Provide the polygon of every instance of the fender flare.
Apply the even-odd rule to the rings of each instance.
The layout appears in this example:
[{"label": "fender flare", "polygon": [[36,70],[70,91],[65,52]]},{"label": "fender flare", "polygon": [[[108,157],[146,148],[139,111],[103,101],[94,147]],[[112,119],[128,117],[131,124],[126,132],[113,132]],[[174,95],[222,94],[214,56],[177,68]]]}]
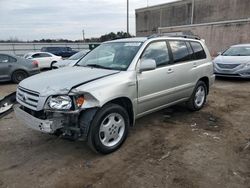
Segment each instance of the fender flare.
[{"label": "fender flare", "polygon": [[91,124],[92,121],[95,115],[99,108],[96,107],[94,108],[87,109],[82,111],[81,113],[78,122],[79,120],[79,125],[81,132],[81,138],[82,136],[83,140],[86,140],[87,139]]}]

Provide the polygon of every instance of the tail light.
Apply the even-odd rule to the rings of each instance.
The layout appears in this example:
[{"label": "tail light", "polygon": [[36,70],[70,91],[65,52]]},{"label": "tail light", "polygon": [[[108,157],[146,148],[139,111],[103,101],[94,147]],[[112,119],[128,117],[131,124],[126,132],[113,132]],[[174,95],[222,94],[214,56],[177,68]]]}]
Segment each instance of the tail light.
[{"label": "tail light", "polygon": [[34,67],[38,67],[38,61],[34,60],[33,62],[32,60],[32,64]]}]

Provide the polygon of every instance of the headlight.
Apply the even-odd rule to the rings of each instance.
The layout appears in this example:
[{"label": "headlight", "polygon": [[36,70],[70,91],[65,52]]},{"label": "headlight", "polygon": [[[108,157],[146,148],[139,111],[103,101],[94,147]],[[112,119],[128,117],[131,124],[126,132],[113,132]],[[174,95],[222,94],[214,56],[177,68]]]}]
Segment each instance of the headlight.
[{"label": "headlight", "polygon": [[70,97],[68,96],[59,96],[55,97],[51,97],[48,102],[48,106],[52,109],[61,110],[67,110],[71,108],[72,106],[72,101]]}]

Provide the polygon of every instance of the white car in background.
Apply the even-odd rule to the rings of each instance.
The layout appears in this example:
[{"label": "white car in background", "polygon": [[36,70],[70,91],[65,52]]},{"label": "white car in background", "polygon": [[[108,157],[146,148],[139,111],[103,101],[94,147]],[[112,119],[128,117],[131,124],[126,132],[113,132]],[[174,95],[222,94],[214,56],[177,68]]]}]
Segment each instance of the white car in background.
[{"label": "white car in background", "polygon": [[62,58],[61,56],[57,56],[51,53],[47,52],[31,52],[26,54],[25,53],[24,58],[28,59],[35,60],[38,62],[38,65],[40,69],[48,68],[52,68],[52,65],[57,62],[63,59]]},{"label": "white car in background", "polygon": [[68,59],[58,61],[57,63],[54,63],[52,68],[56,69],[59,68],[70,66],[74,66],[78,61],[79,60],[83,57],[88,53],[91,51],[89,50],[82,50],[68,58]]}]

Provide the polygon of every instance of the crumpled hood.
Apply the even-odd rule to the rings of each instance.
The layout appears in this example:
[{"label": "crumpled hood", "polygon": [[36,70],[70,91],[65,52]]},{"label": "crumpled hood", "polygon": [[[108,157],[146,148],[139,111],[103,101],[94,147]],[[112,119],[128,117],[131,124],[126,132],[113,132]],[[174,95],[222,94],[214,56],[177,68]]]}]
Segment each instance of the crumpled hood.
[{"label": "crumpled hood", "polygon": [[215,63],[226,64],[238,64],[249,63],[250,61],[250,56],[223,56],[221,55],[217,57],[213,60]]},{"label": "crumpled hood", "polygon": [[32,91],[39,92],[40,96],[44,96],[62,94],[68,94],[72,87],[86,83],[104,77],[120,72],[116,70],[98,69],[99,68],[84,67],[79,67],[73,66],[75,67],[67,67],[62,69],[58,69],[38,74],[28,78],[20,82],[19,86]]}]

